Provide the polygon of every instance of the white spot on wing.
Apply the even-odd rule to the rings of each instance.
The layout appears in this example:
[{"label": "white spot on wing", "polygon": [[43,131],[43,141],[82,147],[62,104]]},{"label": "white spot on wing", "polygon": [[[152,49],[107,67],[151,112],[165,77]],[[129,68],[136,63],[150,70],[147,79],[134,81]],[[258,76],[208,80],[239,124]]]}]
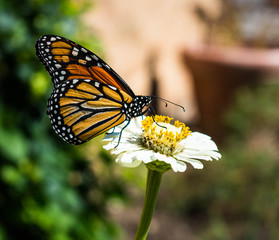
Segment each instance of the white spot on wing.
[{"label": "white spot on wing", "polygon": [[117,90],[117,88],[113,86],[109,85],[108,86],[108,87],[115,91]]},{"label": "white spot on wing", "polygon": [[89,52],[84,48],[81,48],[81,50],[85,53]]},{"label": "white spot on wing", "polygon": [[73,56],[77,56],[78,54],[78,52],[74,50],[73,49],[72,54]]},{"label": "white spot on wing", "polygon": [[73,84],[75,84],[80,80],[75,79],[73,80]]}]

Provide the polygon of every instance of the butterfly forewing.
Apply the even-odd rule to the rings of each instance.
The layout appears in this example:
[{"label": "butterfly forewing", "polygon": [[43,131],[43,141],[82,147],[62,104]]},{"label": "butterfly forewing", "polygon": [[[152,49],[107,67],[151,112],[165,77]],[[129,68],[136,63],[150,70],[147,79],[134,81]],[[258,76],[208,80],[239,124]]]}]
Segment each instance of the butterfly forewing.
[{"label": "butterfly forewing", "polygon": [[92,79],[115,87],[124,91],[134,97],[134,93],[124,80],[107,64],[100,58],[98,56],[87,49],[67,39],[53,35],[44,35],[37,41],[36,48],[37,54],[40,60],[45,66],[52,78],[55,88],[65,81],[72,79]]}]

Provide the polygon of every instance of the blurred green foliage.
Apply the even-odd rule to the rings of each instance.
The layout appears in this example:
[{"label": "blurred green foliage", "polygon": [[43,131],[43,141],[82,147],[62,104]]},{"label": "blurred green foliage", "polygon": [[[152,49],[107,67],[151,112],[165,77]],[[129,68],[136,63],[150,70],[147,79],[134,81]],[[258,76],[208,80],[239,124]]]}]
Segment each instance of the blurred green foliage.
[{"label": "blurred green foliage", "polygon": [[[169,189],[165,189],[165,194],[160,198],[165,202],[159,202],[159,209],[165,207],[180,214],[182,212],[198,235],[204,240],[226,240],[234,239],[259,240],[263,239],[268,240],[279,239],[279,180],[278,176],[279,170],[279,84],[265,84],[256,89],[243,89],[239,92],[235,104],[228,112],[226,119],[228,130],[225,144],[219,147],[223,158],[217,162],[211,162],[205,163],[204,169],[200,171],[189,168],[186,175],[182,175],[174,179],[168,175]],[[179,191],[173,190],[179,186]]]},{"label": "blurred green foliage", "polygon": [[[75,240],[98,239],[102,240],[115,238],[118,233],[117,227],[106,218],[105,204],[110,197],[120,196],[122,189],[121,184],[115,179],[110,166],[111,158],[102,151],[98,139],[94,143],[94,151],[87,145],[83,147],[73,147],[64,142],[53,132],[46,114],[46,103],[52,87],[51,80],[43,66],[36,57],[35,50],[35,43],[40,36],[46,34],[55,34],[64,36],[75,40],[88,39],[86,46],[95,49],[98,43],[95,37],[90,35],[79,19],[81,12],[89,6],[86,1],[54,0],[12,0],[6,1],[0,0],[0,155],[0,240],[17,240],[23,237],[27,239]],[[98,168],[91,161],[106,159],[106,162],[99,163]],[[90,40],[91,46],[87,46]],[[106,174],[106,178],[101,177]],[[83,154],[87,151],[87,155]]]}]

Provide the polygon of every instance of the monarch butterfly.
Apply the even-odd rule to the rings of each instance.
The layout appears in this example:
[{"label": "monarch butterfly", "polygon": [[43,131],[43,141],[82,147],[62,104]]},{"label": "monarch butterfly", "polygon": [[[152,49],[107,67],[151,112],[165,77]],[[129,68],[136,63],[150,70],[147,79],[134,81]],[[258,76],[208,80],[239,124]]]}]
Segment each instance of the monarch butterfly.
[{"label": "monarch butterfly", "polygon": [[62,139],[71,144],[81,144],[95,137],[120,124],[126,120],[129,122],[133,118],[144,114],[149,109],[143,109],[150,104],[152,100],[152,96],[136,96],[128,85],[113,69],[94,53],[72,41],[65,38],[54,35],[44,35],[36,42],[36,54],[51,76],[54,88],[47,105],[47,112],[54,130]]}]

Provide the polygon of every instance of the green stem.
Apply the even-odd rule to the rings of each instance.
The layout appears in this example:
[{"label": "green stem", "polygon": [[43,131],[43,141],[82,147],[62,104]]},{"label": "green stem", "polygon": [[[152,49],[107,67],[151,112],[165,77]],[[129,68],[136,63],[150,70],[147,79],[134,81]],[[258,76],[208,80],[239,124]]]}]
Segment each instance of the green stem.
[{"label": "green stem", "polygon": [[136,235],[135,240],[145,240],[147,236],[152,218],[156,204],[159,189],[162,177],[163,172],[159,172],[148,168],[147,167],[148,171],[145,197],[143,207],[141,218],[139,223]]}]

